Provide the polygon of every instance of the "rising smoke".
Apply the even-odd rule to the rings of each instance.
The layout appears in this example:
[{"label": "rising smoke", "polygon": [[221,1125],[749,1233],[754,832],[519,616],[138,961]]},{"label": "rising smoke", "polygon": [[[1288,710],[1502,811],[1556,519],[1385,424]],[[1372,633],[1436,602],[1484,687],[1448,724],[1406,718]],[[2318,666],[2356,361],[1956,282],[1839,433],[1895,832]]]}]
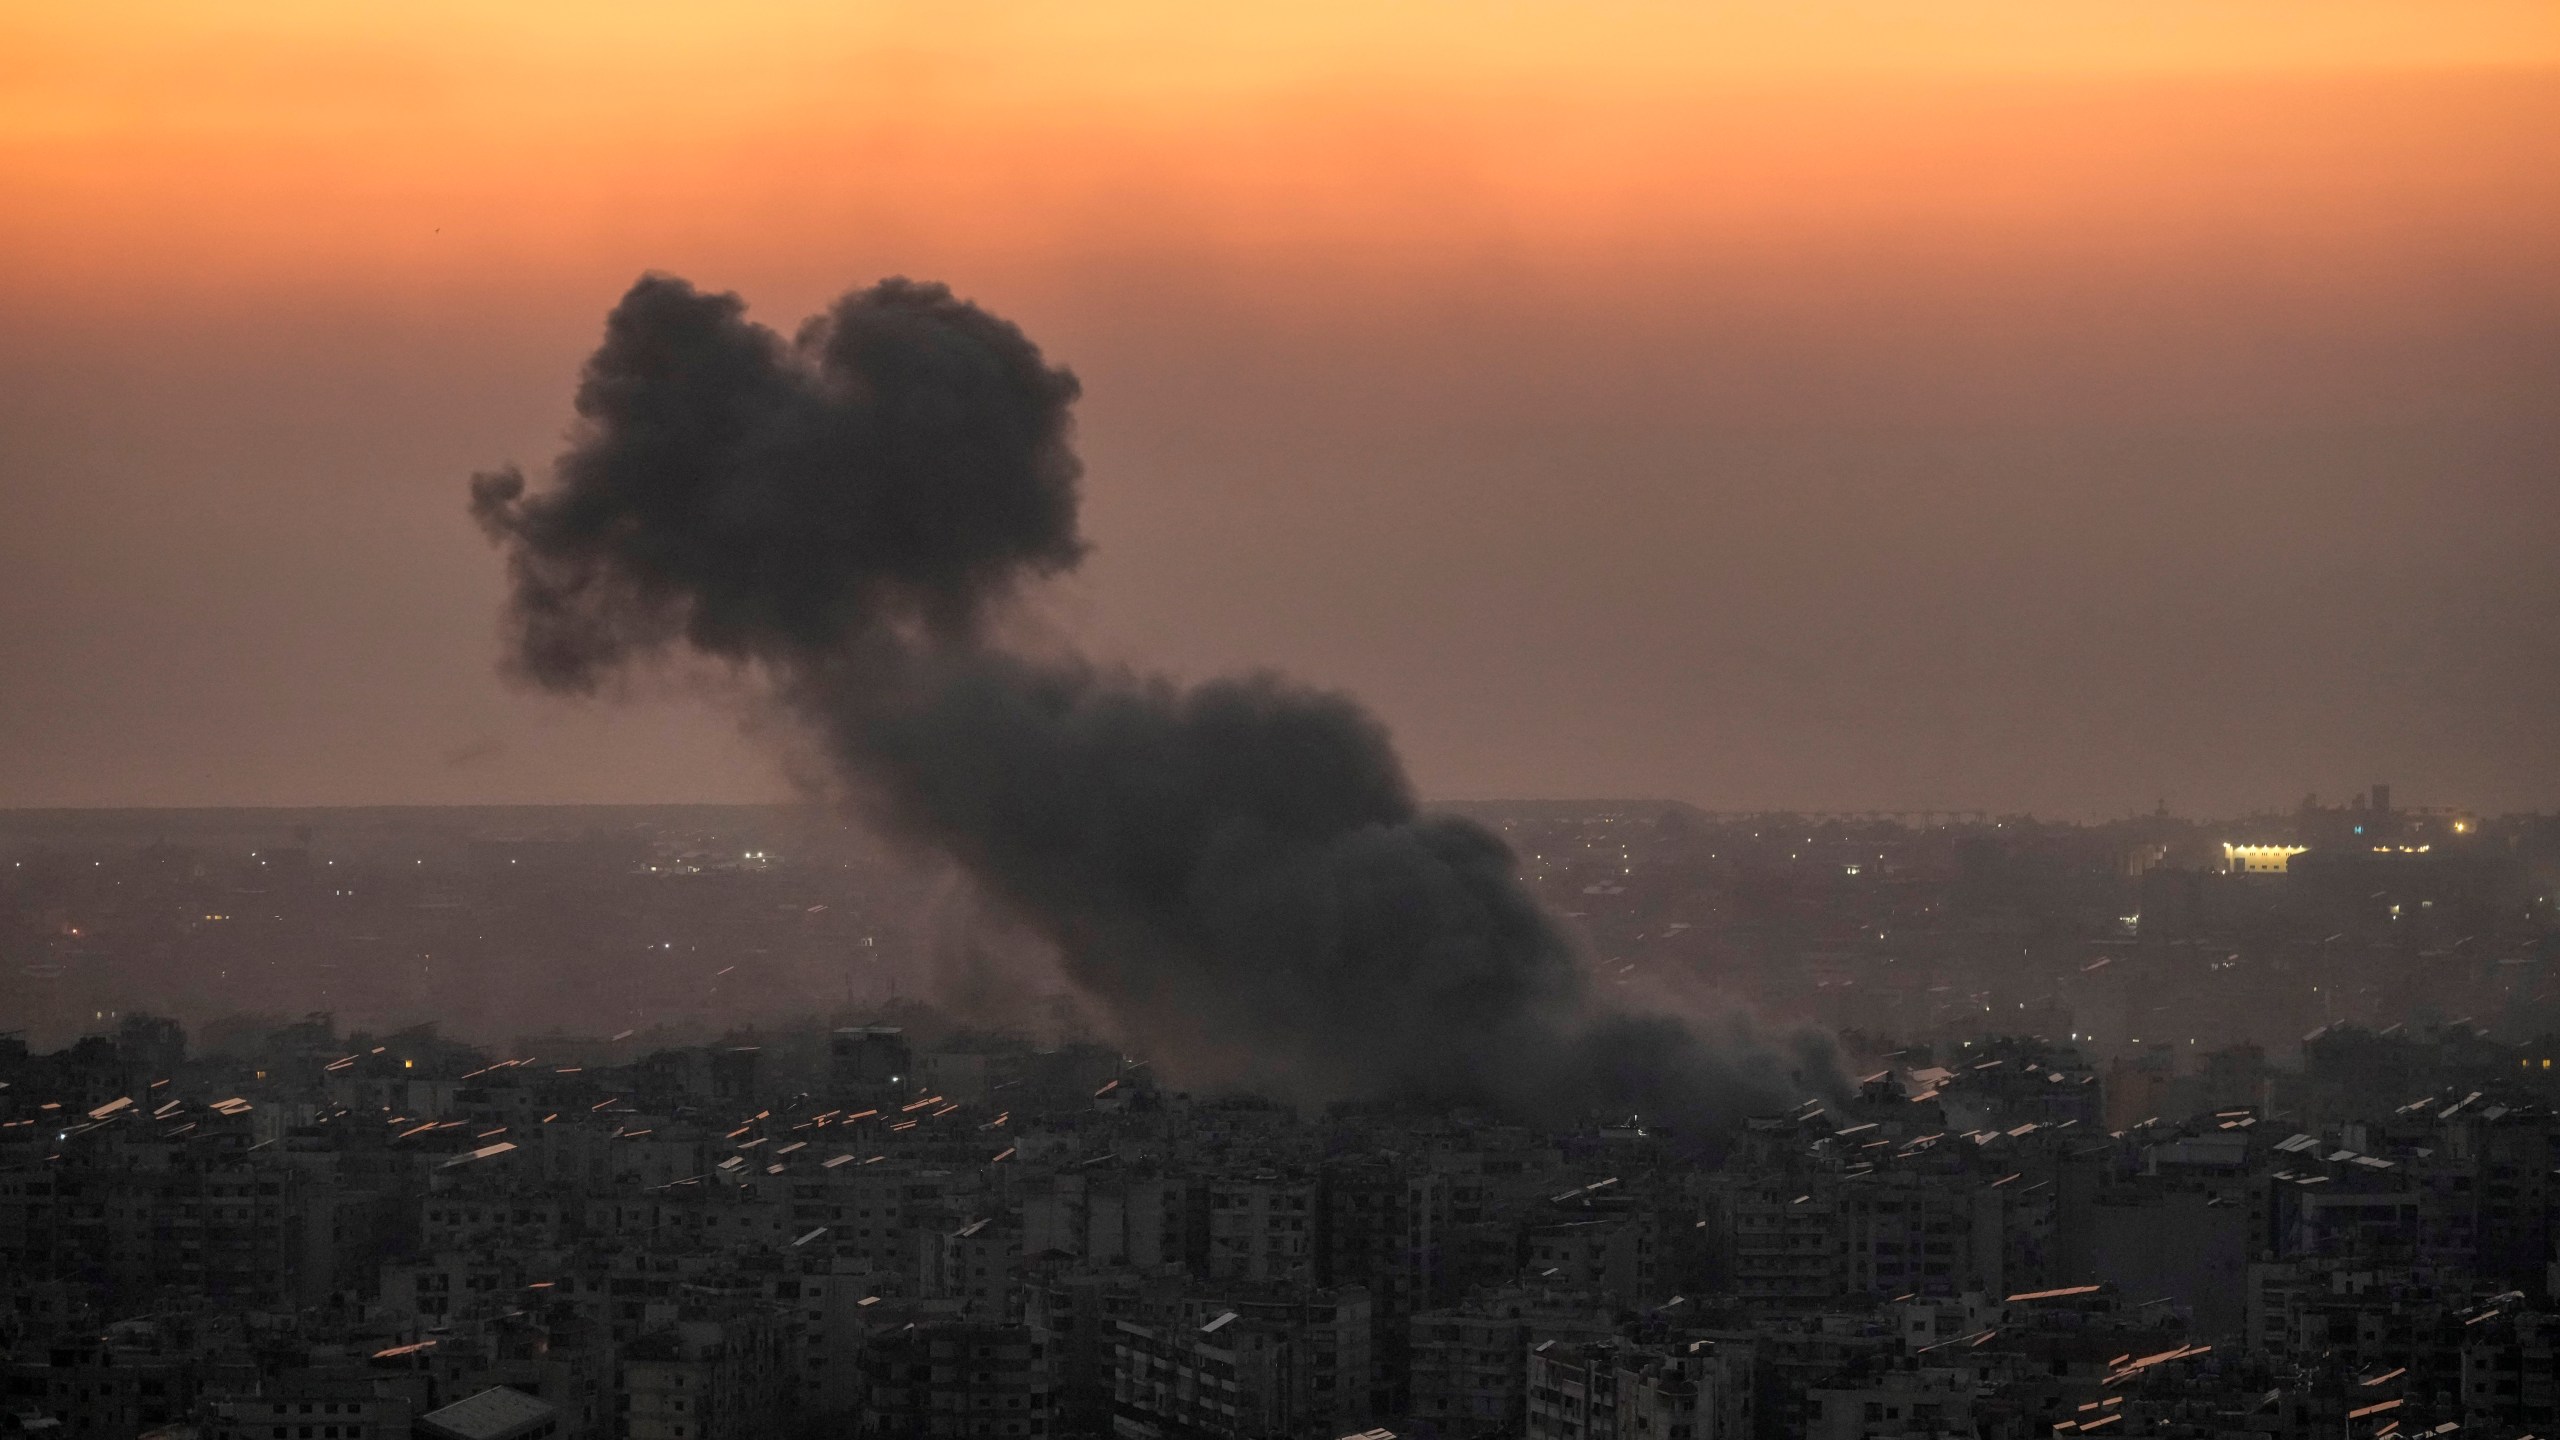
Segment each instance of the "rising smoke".
[{"label": "rising smoke", "polygon": [[1083,555],[1069,412],[1080,386],[1013,326],[933,285],[893,279],[847,296],[788,340],[746,319],[740,299],[653,275],[616,306],[577,393],[578,433],[538,492],[513,468],[474,477],[472,513],[509,557],[511,666],[542,688],[588,694],[625,669],[684,653],[712,659],[810,726],[857,807],[890,834],[953,859],[1008,914],[1055,945],[1072,981],[1146,1051],[1199,1082],[1250,1084],[1306,1098],[1391,1097],[1480,1101],[1543,1121],[1632,1112],[1720,1130],[1748,1111],[1785,1106],[1829,1071],[1813,1041],[1778,1056],[1737,1028],[1710,1041],[1673,1019],[1617,1013],[1596,998],[1569,947],[1518,880],[1507,847],[1471,821],[1420,813],[1385,729],[1351,700],[1264,674],[1187,687],[1119,667],[1006,645],[1003,622],[1027,583],[1072,568]]}]

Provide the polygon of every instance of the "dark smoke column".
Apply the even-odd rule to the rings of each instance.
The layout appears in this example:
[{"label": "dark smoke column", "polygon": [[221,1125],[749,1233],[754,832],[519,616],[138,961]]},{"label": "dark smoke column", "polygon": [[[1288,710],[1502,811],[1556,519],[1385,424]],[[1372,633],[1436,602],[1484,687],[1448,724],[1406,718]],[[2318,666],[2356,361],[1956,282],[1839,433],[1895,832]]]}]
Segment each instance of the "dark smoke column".
[{"label": "dark smoke column", "polygon": [[1709,1128],[1792,1101],[1822,1063],[1809,1047],[1782,1061],[1739,1033],[1709,1045],[1673,1021],[1606,1012],[1495,837],[1469,821],[1420,814],[1385,730],[1353,702],[1266,674],[1191,687],[1077,659],[1034,657],[1001,644],[1002,620],[1026,582],[1073,567],[1084,553],[1068,412],[1080,389],[1015,327],[933,285],[893,279],[847,296],[788,339],[746,320],[739,299],[652,275],[617,305],[577,392],[578,434],[538,492],[513,468],[474,477],[472,513],[509,557],[511,668],[552,691],[591,693],[614,672],[686,652],[726,663],[749,691],[782,703],[824,740],[852,804],[894,835],[950,856],[1017,919],[1054,942],[1073,981],[1110,1010],[1130,1040],[1197,1080],[1252,1084],[1307,1098],[1387,1096],[1482,1101],[1545,1121],[1634,1112]]}]

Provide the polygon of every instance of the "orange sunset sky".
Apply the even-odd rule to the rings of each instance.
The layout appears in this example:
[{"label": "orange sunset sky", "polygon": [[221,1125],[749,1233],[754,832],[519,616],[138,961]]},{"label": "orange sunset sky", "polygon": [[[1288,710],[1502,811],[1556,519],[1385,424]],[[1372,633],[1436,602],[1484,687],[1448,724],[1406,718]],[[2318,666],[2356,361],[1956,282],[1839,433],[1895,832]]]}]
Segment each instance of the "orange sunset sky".
[{"label": "orange sunset sky", "polygon": [[777,326],[890,272],[940,279],[1020,324],[1081,377],[1091,563],[1041,602],[1085,646],[1185,676],[1266,664],[1359,693],[1394,729],[1425,792],[1440,796],[1666,794],[1721,808],[1949,806],[2103,816],[2155,803],[2221,813],[2389,780],[2414,804],[2560,806],[2560,49],[2560,6],[2541,3],[1818,3],[1087,4],[18,4],[0,15],[0,805],[737,799],[787,793],[763,745],[716,706],[676,695],[590,708],[515,693],[493,673],[500,568],[461,510],[471,470],[550,457],[603,311],[644,270],[738,291]]}]

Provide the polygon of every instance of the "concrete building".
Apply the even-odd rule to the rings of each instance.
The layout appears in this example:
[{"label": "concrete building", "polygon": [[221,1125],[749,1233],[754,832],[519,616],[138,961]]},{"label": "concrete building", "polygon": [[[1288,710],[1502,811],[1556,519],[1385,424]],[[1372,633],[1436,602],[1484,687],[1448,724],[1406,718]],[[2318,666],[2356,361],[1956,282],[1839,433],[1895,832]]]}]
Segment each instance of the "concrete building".
[{"label": "concrete building", "polygon": [[760,1440],[791,1410],[795,1382],[783,1325],[771,1310],[747,1309],[718,1320],[686,1320],[639,1337],[625,1348],[622,1361],[625,1440]]},{"label": "concrete building", "polygon": [[1529,1347],[1542,1341],[1589,1342],[1607,1339],[1616,1333],[1613,1321],[1584,1295],[1518,1288],[1482,1295],[1461,1306],[1419,1313],[1409,1319],[1410,1416],[1446,1437],[1515,1435],[1525,1423]]},{"label": "concrete building", "polygon": [[1050,1350],[1043,1334],[1024,1326],[949,1322],[909,1325],[873,1337],[863,1352],[864,1395],[860,1433],[889,1440],[910,1437],[957,1437],[961,1440],[1021,1440],[1053,1434],[1055,1415]]}]

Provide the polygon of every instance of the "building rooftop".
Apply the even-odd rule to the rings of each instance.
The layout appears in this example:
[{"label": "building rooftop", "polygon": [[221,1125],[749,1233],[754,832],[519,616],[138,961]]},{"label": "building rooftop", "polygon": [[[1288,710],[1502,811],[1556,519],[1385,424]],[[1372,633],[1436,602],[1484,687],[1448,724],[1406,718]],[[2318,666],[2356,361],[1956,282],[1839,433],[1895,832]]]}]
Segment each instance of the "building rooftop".
[{"label": "building rooftop", "polygon": [[420,1426],[425,1434],[457,1440],[512,1440],[557,1417],[555,1406],[520,1391],[503,1386],[493,1387],[421,1417]]}]

